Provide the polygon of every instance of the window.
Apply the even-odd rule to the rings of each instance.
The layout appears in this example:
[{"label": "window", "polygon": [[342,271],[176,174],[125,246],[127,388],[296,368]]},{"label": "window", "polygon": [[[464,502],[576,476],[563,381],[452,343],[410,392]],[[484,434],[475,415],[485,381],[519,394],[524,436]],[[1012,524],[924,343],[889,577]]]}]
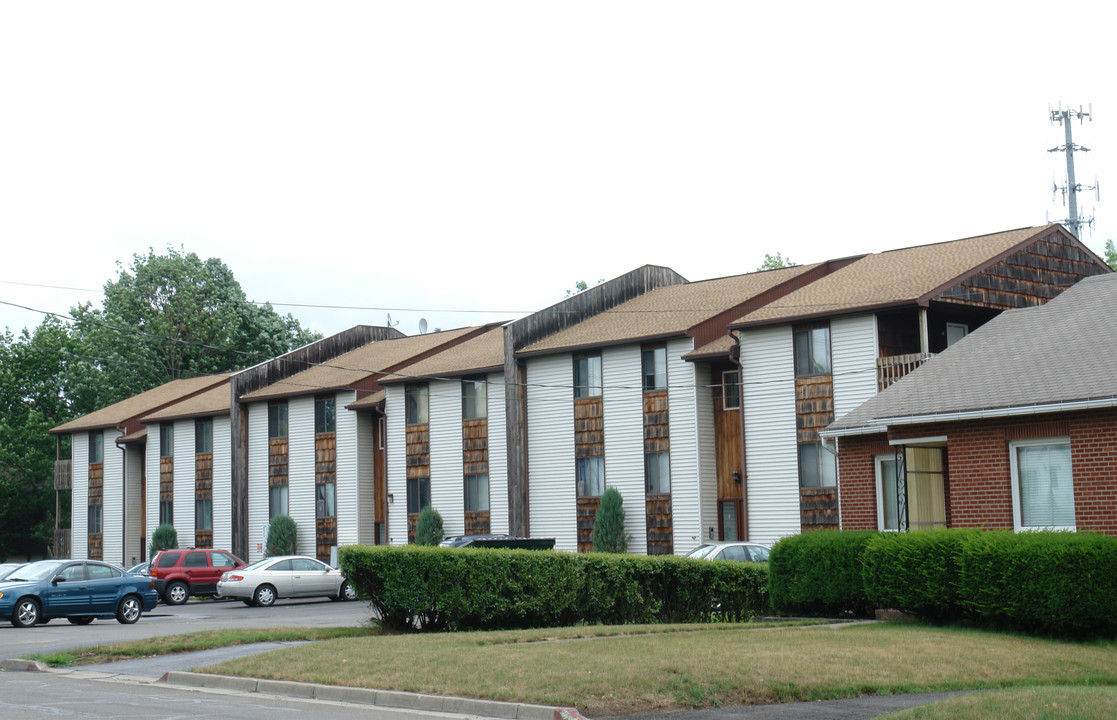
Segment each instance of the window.
[{"label": "window", "polygon": [[836,485],[836,459],[834,455],[822,448],[821,443],[802,443],[798,447],[799,474],[801,487],[832,487]]},{"label": "window", "polygon": [[324,396],[315,398],[315,430],[316,434],[334,433],[336,429],[335,420],[335,398],[331,396]]},{"label": "window", "polygon": [[960,323],[956,323],[946,322],[946,346],[949,347],[967,335],[969,330],[968,325]]},{"label": "window", "polygon": [[269,488],[269,519],[273,519],[282,515],[288,515],[288,485],[274,486]]},{"label": "window", "polygon": [[489,512],[489,479],[487,474],[481,474],[468,474],[464,476],[465,512]]},{"label": "window", "polygon": [[794,335],[795,373],[798,376],[831,373],[830,346],[830,332],[827,326],[794,331]]},{"label": "window", "polygon": [[643,349],[642,357],[643,390],[648,391],[665,389],[667,385],[666,352],[665,346]]},{"label": "window", "polygon": [[428,423],[428,387],[424,385],[413,385],[405,387],[405,412],[407,425],[422,425]]},{"label": "window", "polygon": [[78,563],[65,567],[57,576],[66,582],[85,581],[85,563]]},{"label": "window", "polygon": [[670,494],[670,472],[669,451],[658,452],[645,454],[645,473],[647,494]]},{"label": "window", "polygon": [[331,482],[317,484],[316,489],[317,498],[316,501],[316,516],[320,518],[331,518],[336,516],[336,484]]},{"label": "window", "polygon": [[102,533],[102,505],[88,505],[88,525],[87,532],[90,534],[98,534]]},{"label": "window", "polygon": [[286,401],[279,402],[270,402],[268,406],[268,415],[269,439],[284,438],[288,437],[288,405]]},{"label": "window", "polygon": [[576,459],[576,468],[577,494],[580,497],[599,497],[605,489],[604,472],[604,456],[592,456]]},{"label": "window", "polygon": [[407,483],[407,512],[410,514],[418,514],[424,507],[431,505],[430,488],[430,477],[421,477],[419,478],[408,478]]},{"label": "window", "polygon": [[90,580],[100,580],[121,577],[121,572],[109,566],[89,562],[86,566],[88,578]]},{"label": "window", "polygon": [[212,418],[195,419],[195,454],[205,454],[212,453],[212,440],[213,422]]},{"label": "window", "polygon": [[722,373],[722,406],[723,410],[736,409],[740,408],[740,394],[739,371],[726,371]]},{"label": "window", "polygon": [[221,568],[223,567],[232,568],[236,567],[239,563],[235,558],[225,553],[219,552],[211,552],[210,557],[211,563],[214,568]]},{"label": "window", "polygon": [[1076,529],[1070,444],[1067,438],[1018,441],[1010,443],[1010,466],[1012,481],[1014,524],[1017,530],[1040,529]]},{"label": "window", "polygon": [[89,464],[97,464],[103,462],[103,432],[99,431],[95,432],[90,432],[88,437],[89,447]]},{"label": "window", "polygon": [[462,381],[462,415],[464,420],[480,419],[487,417],[487,382],[483,379],[467,379]]},{"label": "window", "polygon": [[162,524],[173,524],[173,500],[160,500],[159,523]]},{"label": "window", "polygon": [[196,567],[200,567],[204,568],[209,567],[206,553],[199,551],[193,551],[187,553],[183,562],[183,567],[187,568]]},{"label": "window", "polygon": [[165,552],[160,555],[157,565],[158,568],[169,568],[175,566],[181,554],[178,552]]},{"label": "window", "polygon": [[574,398],[602,396],[602,371],[600,355],[589,355],[574,357]]},{"label": "window", "polygon": [[719,510],[721,521],[722,539],[728,541],[740,539],[738,529],[738,519],[737,515],[738,501],[734,500],[728,501],[719,501]]},{"label": "window", "polygon": [[894,454],[876,455],[875,462],[877,483],[878,513],[878,526],[879,530],[896,531],[900,529],[900,514],[896,460]]},{"label": "window", "polygon": [[165,458],[171,458],[174,454],[174,427],[170,424],[160,424],[160,457]]},{"label": "window", "polygon": [[213,527],[212,522],[212,498],[198,498],[195,503],[195,528],[196,532],[212,531]]}]

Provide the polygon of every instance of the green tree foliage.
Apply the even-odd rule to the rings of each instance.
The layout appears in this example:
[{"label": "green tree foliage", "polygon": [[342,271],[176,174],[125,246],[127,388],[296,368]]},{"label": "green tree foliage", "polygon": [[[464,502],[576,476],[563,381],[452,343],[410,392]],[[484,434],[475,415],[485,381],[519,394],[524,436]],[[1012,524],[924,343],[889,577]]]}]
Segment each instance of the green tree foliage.
[{"label": "green tree foliage", "polygon": [[158,526],[154,532],[152,537],[152,541],[149,551],[149,556],[153,558],[156,553],[162,550],[170,549],[174,549],[178,547],[177,532],[172,524],[165,523]]},{"label": "green tree foliage", "polygon": [[128,269],[118,265],[120,277],[105,284],[102,309],[85,304],[71,310],[76,323],[73,333],[82,356],[74,369],[83,391],[72,399],[79,415],[108,405],[174,379],[243,368],[315,340],[320,336],[303,329],[291,315],[281,316],[268,305],[258,306],[250,303],[229,268],[217,258],[201,259],[198,255],[169,247],[166,254],[135,255]]},{"label": "green tree foliage", "polygon": [[593,549],[597,552],[624,553],[627,551],[627,539],[624,529],[624,516],[623,499],[619,491],[615,488],[609,486],[601,496],[594,522],[592,537]]},{"label": "green tree foliage", "polygon": [[761,271],[795,266],[797,263],[793,262],[790,258],[784,258],[781,253],[777,252],[774,256],[766,253],[764,261],[756,270]]},{"label": "green tree foliage", "polygon": [[418,517],[415,535],[415,542],[419,545],[434,546],[439,544],[444,536],[443,521],[439,512],[429,505],[421,510]]},{"label": "green tree foliage", "polygon": [[266,556],[271,557],[295,554],[297,549],[297,531],[296,524],[292,518],[286,515],[281,515],[274,518],[269,525],[266,542]]},{"label": "green tree foliage", "polygon": [[1105,261],[1112,269],[1117,270],[1117,250],[1112,239],[1106,241],[1105,250]]}]

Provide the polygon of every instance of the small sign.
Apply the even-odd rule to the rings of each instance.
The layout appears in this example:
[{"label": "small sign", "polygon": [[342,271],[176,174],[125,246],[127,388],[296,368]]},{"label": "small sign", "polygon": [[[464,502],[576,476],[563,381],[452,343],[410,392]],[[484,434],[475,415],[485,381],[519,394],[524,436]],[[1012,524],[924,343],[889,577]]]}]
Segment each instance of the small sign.
[{"label": "small sign", "polygon": [[261,552],[262,550],[262,543],[258,543],[256,547],[257,552]]}]

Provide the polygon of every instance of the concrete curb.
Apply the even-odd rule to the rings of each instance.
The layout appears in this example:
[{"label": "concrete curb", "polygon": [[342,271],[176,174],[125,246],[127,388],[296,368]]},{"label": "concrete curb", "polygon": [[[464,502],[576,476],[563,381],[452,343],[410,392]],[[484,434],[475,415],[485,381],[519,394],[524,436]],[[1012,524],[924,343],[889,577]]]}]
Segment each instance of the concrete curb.
[{"label": "concrete curb", "polygon": [[163,674],[159,681],[169,685],[246,693],[254,692],[306,699],[340,702],[432,712],[439,712],[495,718],[503,720],[585,720],[576,709],[479,699],[328,685],[176,671]]},{"label": "concrete curb", "polygon": [[22,659],[6,659],[0,662],[0,669],[7,671],[16,671],[47,672],[52,669],[46,664],[41,662]]}]

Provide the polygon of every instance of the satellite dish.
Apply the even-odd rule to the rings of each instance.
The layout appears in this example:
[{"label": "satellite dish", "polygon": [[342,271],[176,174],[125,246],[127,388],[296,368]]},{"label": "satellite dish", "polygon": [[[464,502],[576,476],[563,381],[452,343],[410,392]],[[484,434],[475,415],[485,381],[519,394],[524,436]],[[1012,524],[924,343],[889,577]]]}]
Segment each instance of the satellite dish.
[{"label": "satellite dish", "polygon": [[420,334],[425,334],[427,330],[428,326],[427,320],[424,318],[420,318],[419,323],[419,330]]},{"label": "satellite dish", "polygon": [[387,313],[386,325],[390,328],[396,326],[394,325],[398,325],[398,321],[395,323],[392,321],[390,313]]}]

